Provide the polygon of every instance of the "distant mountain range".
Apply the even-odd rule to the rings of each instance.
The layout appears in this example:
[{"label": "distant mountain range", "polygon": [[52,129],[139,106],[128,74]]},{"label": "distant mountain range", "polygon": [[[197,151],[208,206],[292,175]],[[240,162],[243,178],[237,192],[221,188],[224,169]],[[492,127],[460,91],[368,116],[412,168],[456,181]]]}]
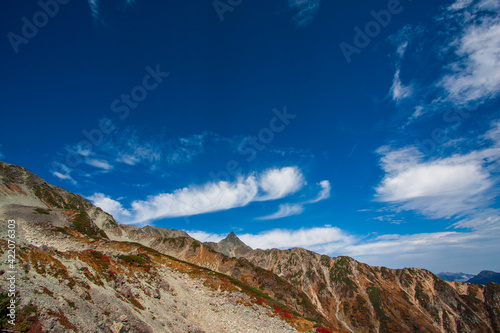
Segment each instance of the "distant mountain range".
[{"label": "distant mountain range", "polygon": [[437,274],[440,278],[446,281],[453,281],[474,283],[478,284],[485,285],[490,282],[500,283],[500,273],[495,272],[491,271],[484,270],[479,273],[480,274],[474,275],[475,274],[458,273],[444,272]]},{"label": "distant mountain range", "polygon": [[467,282],[467,281],[475,276],[474,274],[458,273],[446,272],[442,272],[438,274],[437,274],[440,278],[446,281],[450,281]]},{"label": "distant mountain range", "polygon": [[[329,257],[302,248],[261,250],[248,247],[233,232],[218,243],[202,243],[179,230],[146,226],[120,225],[108,214],[81,196],[51,185],[22,167],[0,162],[0,221],[0,260],[7,261],[8,220],[16,220],[16,243],[20,248],[17,265],[20,296],[15,328],[0,320],[0,327],[32,332],[184,332],[211,333],[230,332],[362,332],[500,332],[500,285],[496,283],[481,284],[446,281],[426,270],[417,268],[392,269],[367,265],[345,256]],[[0,304],[8,304],[7,283],[0,286]],[[473,278],[493,278],[497,273],[484,271]],[[7,307],[0,309],[0,318],[6,318]],[[8,273],[0,269],[0,279],[6,279]]]}]

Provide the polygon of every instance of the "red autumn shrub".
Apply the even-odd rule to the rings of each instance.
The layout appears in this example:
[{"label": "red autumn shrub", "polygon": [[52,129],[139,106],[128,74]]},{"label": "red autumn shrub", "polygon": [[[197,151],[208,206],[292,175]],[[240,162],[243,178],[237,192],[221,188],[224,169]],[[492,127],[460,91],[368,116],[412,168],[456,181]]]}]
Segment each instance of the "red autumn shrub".
[{"label": "red autumn shrub", "polygon": [[332,333],[331,331],[326,328],[322,327],[323,328],[318,328],[315,330],[319,333]]},{"label": "red autumn shrub", "polygon": [[263,305],[264,300],[262,299],[257,299],[253,302],[259,305]]},{"label": "red autumn shrub", "polygon": [[113,271],[109,271],[109,275],[112,277],[116,276],[117,274],[117,273]]},{"label": "red autumn shrub", "polygon": [[293,316],[289,313],[284,313],[284,317],[287,318],[291,319]]}]

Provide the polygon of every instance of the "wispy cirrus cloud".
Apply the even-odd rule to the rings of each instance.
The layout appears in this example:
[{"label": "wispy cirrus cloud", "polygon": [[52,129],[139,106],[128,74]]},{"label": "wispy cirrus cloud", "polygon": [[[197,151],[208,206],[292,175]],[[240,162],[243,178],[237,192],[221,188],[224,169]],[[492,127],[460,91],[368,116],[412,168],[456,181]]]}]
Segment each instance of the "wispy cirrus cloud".
[{"label": "wispy cirrus cloud", "polygon": [[96,193],[89,198],[97,205],[101,204],[118,213],[116,217],[123,223],[147,223],[158,219],[196,215],[242,207],[256,201],[265,201],[274,200],[286,197],[300,190],[304,184],[304,178],[300,170],[296,167],[285,167],[280,169],[271,169],[258,174],[254,174],[244,177],[240,177],[234,182],[219,181],[207,183],[201,186],[191,186],[176,190],[170,193],[163,193],[151,196],[146,200],[137,200],[132,202],[130,208],[125,210],[118,201],[112,199],[100,193]]},{"label": "wispy cirrus cloud", "polygon": [[322,188],[316,197],[316,198],[298,203],[294,203],[280,204],[277,211],[275,213],[265,216],[257,218],[259,220],[269,220],[278,219],[303,213],[305,209],[304,205],[318,202],[329,198],[330,196],[331,186],[329,180],[324,180],[317,184]]},{"label": "wispy cirrus cloud", "polygon": [[[498,70],[500,62],[500,2],[496,0],[458,0],[443,9],[443,13],[435,16],[432,25],[414,27],[406,26],[389,39],[395,46],[396,68],[389,94],[397,104],[410,97],[415,104],[407,124],[426,118],[422,116],[435,114],[449,108],[474,108],[500,96],[500,74]],[[432,39],[420,38],[424,31],[434,30],[442,32],[438,38]],[[419,61],[423,66],[416,70],[414,61],[417,56],[421,59],[431,59],[426,62]],[[413,73],[409,84],[402,81],[401,77],[407,77],[409,73]],[[428,70],[429,66],[433,67],[432,73]]]},{"label": "wispy cirrus cloud", "polygon": [[401,69],[405,54],[416,34],[420,29],[407,25],[395,34],[389,37],[388,40],[397,48],[393,55],[393,59],[395,70],[391,86],[389,90],[388,96],[397,104],[412,96],[414,92],[413,87],[411,83],[403,83],[401,76]]},{"label": "wispy cirrus cloud", "polygon": [[393,83],[390,89],[390,94],[394,102],[399,103],[403,100],[411,96],[413,92],[413,88],[409,85],[403,85],[403,84],[400,78],[400,69],[398,68],[394,74]]},{"label": "wispy cirrus cloud", "polygon": [[63,172],[55,171],[51,171],[52,174],[57,178],[61,180],[68,181],[74,185],[78,183],[71,177],[70,172],[71,172],[69,168],[65,165],[57,162],[54,162],[54,163],[58,170],[62,171]]},{"label": "wispy cirrus cloud", "polygon": [[262,220],[269,220],[278,219],[290,216],[297,215],[301,214],[304,210],[304,208],[302,204],[280,204],[279,207],[278,211],[270,215],[262,217],[257,218],[257,219]]},{"label": "wispy cirrus cloud", "polygon": [[306,203],[315,203],[329,198],[330,197],[331,189],[331,185],[329,181],[328,180],[324,180],[318,183],[318,184],[321,188],[321,189],[316,198],[313,199],[305,202]]},{"label": "wispy cirrus cloud", "polygon": [[133,128],[128,128],[118,135],[111,137],[96,153],[106,156],[108,160],[112,160],[132,166],[140,164],[147,165],[154,168],[159,164],[163,164],[168,166],[181,165],[190,162],[205,151],[207,143],[218,136],[209,132],[205,132],[184,137],[178,137],[166,138],[162,135],[146,137],[141,137]]},{"label": "wispy cirrus cloud", "polygon": [[96,168],[99,168],[105,170],[103,171],[108,171],[112,169],[113,169],[113,167],[110,163],[105,160],[93,159],[88,159],[84,162],[87,164]]},{"label": "wispy cirrus cloud", "polygon": [[293,17],[293,19],[297,25],[297,26],[302,27],[306,26],[314,20],[318,13],[321,1],[322,0],[289,0],[288,4],[290,8],[296,11],[296,13]]},{"label": "wispy cirrus cloud", "polygon": [[101,23],[105,23],[105,18],[103,17],[110,9],[117,11],[123,11],[136,4],[136,0],[115,0],[111,1],[91,0],[87,0],[91,13],[91,14],[95,21]]},{"label": "wispy cirrus cloud", "polygon": [[[181,137],[174,137],[166,138],[164,134],[145,136],[140,135],[134,128],[129,127],[122,130],[117,130],[105,137],[99,145],[90,145],[78,144],[67,146],[64,154],[60,154],[59,158],[54,161],[57,166],[52,171],[54,175],[63,180],[74,181],[82,177],[86,178],[95,174],[119,170],[127,170],[133,167],[145,167],[153,171],[162,171],[166,173],[165,169],[183,165],[191,162],[211,149],[222,149],[231,150],[231,138],[224,138],[212,132],[204,132]],[[69,168],[67,162],[68,155],[73,160],[80,161],[77,167]],[[92,167],[86,169],[81,166],[87,166]],[[63,164],[64,172],[61,168]]]},{"label": "wispy cirrus cloud", "polygon": [[[495,17],[482,18],[467,25],[459,39],[454,41],[455,53],[457,60],[448,65],[447,72],[440,80],[437,85],[445,90],[447,94],[446,99],[458,105],[467,105],[471,103],[480,103],[498,97],[500,93],[500,71],[498,71],[500,64],[500,15]],[[471,13],[471,15],[477,15],[481,8],[480,3]]]}]

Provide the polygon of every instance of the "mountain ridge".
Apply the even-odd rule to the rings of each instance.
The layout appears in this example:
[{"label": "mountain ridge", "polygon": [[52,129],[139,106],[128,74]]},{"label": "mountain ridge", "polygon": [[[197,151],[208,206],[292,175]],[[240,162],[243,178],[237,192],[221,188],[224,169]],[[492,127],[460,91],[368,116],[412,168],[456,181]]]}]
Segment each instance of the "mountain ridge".
[{"label": "mountain ridge", "polygon": [[466,281],[470,283],[475,283],[484,285],[489,283],[492,282],[496,283],[500,283],[500,273],[495,272],[487,270],[484,270],[479,273],[473,277]]},{"label": "mountain ridge", "polygon": [[[187,265],[184,271],[204,268],[211,277],[223,275],[216,279],[218,288],[229,280],[257,295],[249,301],[262,305],[278,304],[273,313],[295,324],[301,323],[309,333],[315,325],[324,326],[333,332],[413,332],[417,331],[440,332],[497,332],[500,327],[500,289],[498,284],[490,283],[485,286],[470,283],[446,282],[428,271],[416,268],[391,269],[366,265],[348,257],[330,257],[299,248],[284,250],[272,250],[250,249],[232,232],[220,243],[201,243],[182,231],[147,226],[142,228],[116,223],[111,215],[94,206],[85,198],[48,184],[40,178],[33,178],[28,170],[0,162],[0,214],[2,218],[18,217],[21,234],[25,236],[24,246],[34,247],[33,257],[53,258],[51,262],[80,262],[85,258],[94,265],[92,269],[82,271],[88,285],[92,288],[107,288],[114,291],[124,287],[108,279],[112,271],[101,271],[101,263],[90,260],[87,256],[106,257],[109,265],[124,272],[141,270],[145,276],[153,269],[166,274],[160,261],[153,258],[158,255],[172,265]],[[139,290],[138,302],[156,307],[154,298]],[[61,317],[44,309],[45,317],[53,321]],[[156,327],[149,317],[142,315],[137,320]],[[62,280],[70,284],[73,278],[67,273]],[[124,305],[136,302],[130,297],[124,299]],[[37,294],[32,290],[30,299],[39,301]],[[229,255],[214,250],[213,244],[218,246]],[[103,328],[112,323],[103,318]],[[30,265],[42,271],[34,260]],[[94,296],[82,293],[84,299]],[[87,252],[98,250],[103,254]],[[126,324],[115,320],[118,326]],[[137,283],[149,283],[146,279]],[[75,320],[74,325],[83,325]],[[206,284],[211,279],[207,275]]]}]

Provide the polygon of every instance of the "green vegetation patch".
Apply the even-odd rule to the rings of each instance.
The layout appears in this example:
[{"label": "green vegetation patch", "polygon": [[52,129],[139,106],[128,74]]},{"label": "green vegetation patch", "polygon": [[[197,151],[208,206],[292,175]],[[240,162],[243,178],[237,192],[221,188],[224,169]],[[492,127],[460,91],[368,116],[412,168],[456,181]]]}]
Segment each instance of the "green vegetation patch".
[{"label": "green vegetation patch", "polygon": [[29,305],[25,306],[21,309],[17,308],[19,302],[16,302],[16,314],[15,327],[7,322],[11,319],[7,316],[9,309],[6,307],[10,305],[10,298],[7,293],[0,293],[0,329],[11,330],[17,332],[23,333],[30,332],[41,332],[41,323],[39,319],[40,315],[39,309],[34,305]]},{"label": "green vegetation patch", "polygon": [[79,232],[88,236],[95,239],[103,238],[108,239],[107,235],[101,230],[93,226],[91,220],[85,212],[81,211],[73,220],[73,225],[75,229]]},{"label": "green vegetation patch", "polygon": [[328,267],[329,267],[330,263],[330,257],[329,257],[325,255],[321,255],[320,261],[321,265]]},{"label": "green vegetation patch", "polygon": [[199,241],[195,240],[191,243],[191,249],[192,247],[193,251],[197,251],[195,250],[202,245],[201,244]]},{"label": "green vegetation patch", "polygon": [[148,259],[147,255],[141,254],[137,255],[121,255],[117,257],[122,260],[123,260],[128,263],[144,264],[148,262],[149,262],[149,257]]},{"label": "green vegetation patch", "polygon": [[369,286],[366,290],[369,296],[371,302],[377,314],[377,315],[381,321],[384,321],[389,319],[386,314],[381,307],[381,293],[379,289],[373,286]]}]

